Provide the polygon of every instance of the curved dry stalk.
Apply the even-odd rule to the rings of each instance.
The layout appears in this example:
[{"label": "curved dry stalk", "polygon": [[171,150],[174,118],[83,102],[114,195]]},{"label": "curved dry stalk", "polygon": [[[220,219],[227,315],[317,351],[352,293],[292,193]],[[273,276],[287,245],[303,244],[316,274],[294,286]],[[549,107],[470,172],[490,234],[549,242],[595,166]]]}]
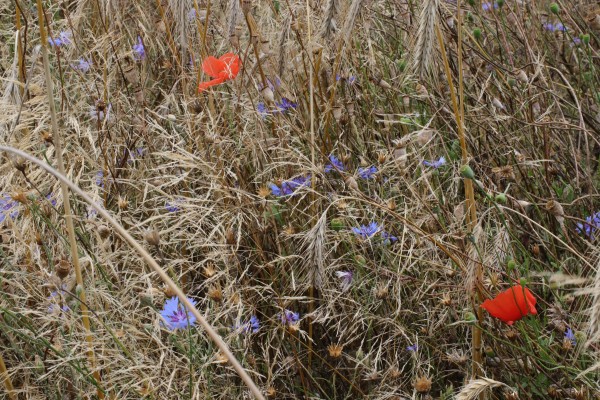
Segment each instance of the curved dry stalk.
[{"label": "curved dry stalk", "polygon": [[49,165],[22,151],[9,146],[0,146],[0,153],[2,151],[14,154],[36,165],[52,175],[75,193],[82,197],[84,201],[94,208],[116,231],[132,248],[136,250],[141,257],[159,276],[168,287],[176,294],[180,301],[197,319],[201,325],[222,353],[226,357],[242,380],[244,381],[256,399],[264,400],[264,397],[258,387],[229,349],[227,345],[220,336],[193,304],[187,298],[183,291],[170,279],[168,275],[138,241],[131,236],[128,231],[113,218],[110,215],[107,211],[95,202],[81,189],[62,174]]},{"label": "curved dry stalk", "polygon": [[[70,198],[67,186],[61,180],[61,191],[63,198],[66,225],[67,229],[71,256],[76,276],[77,285],[80,287],[79,298],[81,302],[81,314],[82,320],[85,330],[85,339],[88,345],[87,356],[90,363],[92,374],[99,385],[101,381],[101,375],[96,369],[96,363],[93,345],[93,341],[90,323],[85,290],[81,268],[79,261],[78,250],[70,205]],[[58,168],[61,174],[65,175],[64,161],[63,160],[61,135],[59,131],[53,94],[53,84],[50,69],[48,53],[48,41],[44,23],[45,18],[41,0],[37,0],[37,4],[39,27],[42,45],[43,68],[45,77],[53,138]],[[100,386],[98,386],[97,393],[99,399],[102,400],[105,396]]]}]

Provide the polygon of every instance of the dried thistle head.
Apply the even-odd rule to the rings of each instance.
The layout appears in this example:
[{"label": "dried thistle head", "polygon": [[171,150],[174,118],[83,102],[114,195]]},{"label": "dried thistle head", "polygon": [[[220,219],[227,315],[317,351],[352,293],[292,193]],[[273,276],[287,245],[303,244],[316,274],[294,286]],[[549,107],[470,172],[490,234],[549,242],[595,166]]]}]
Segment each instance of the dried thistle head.
[{"label": "dried thistle head", "polygon": [[214,285],[210,287],[208,291],[208,295],[210,299],[216,302],[221,302],[223,299],[223,293],[219,285]]},{"label": "dried thistle head", "polygon": [[424,375],[420,375],[422,376],[417,377],[413,384],[414,389],[419,393],[426,393],[430,391],[432,386],[432,380]]},{"label": "dried thistle head", "polygon": [[341,357],[343,349],[343,345],[339,344],[330,344],[327,348],[330,357],[331,356],[333,358],[337,358]]},{"label": "dried thistle head", "polygon": [[492,168],[492,173],[499,179],[514,181],[516,180],[516,177],[514,173],[513,167],[509,165],[504,166]]}]

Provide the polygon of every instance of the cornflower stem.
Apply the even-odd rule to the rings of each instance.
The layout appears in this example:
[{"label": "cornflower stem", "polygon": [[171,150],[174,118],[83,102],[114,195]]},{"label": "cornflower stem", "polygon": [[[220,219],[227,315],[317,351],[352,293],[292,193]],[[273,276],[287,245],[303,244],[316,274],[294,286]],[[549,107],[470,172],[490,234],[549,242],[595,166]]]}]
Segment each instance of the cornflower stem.
[{"label": "cornflower stem", "polygon": [[[102,400],[105,396],[104,391],[100,388],[101,380],[100,373],[96,369],[96,362],[93,347],[93,341],[91,330],[85,290],[81,268],[79,261],[78,250],[71,210],[69,192],[67,185],[61,181],[61,190],[63,198],[65,217],[69,240],[71,256],[76,276],[76,281],[79,288],[79,298],[81,301],[81,314],[82,320],[85,330],[85,338],[88,346],[87,355],[94,378],[98,384],[97,394],[98,398]],[[61,135],[58,126],[55,105],[53,97],[53,84],[50,69],[48,53],[48,42],[44,23],[45,19],[44,11],[41,0],[37,0],[38,20],[42,46],[43,65],[47,90],[48,101],[50,112],[53,142],[56,152],[58,170],[61,175],[65,175],[64,163],[62,153]]]},{"label": "cornflower stem", "polygon": [[[458,79],[459,86],[458,91],[458,100],[455,92],[450,68],[442,35],[439,25],[436,25],[436,34],[440,48],[444,65],[444,68],[450,90],[451,99],[456,122],[458,135],[460,143],[462,165],[468,164],[468,152],[463,124],[464,118],[464,97],[462,59],[462,29],[461,0],[457,0],[457,49]],[[471,235],[477,222],[476,205],[474,195],[473,180],[464,177],[463,182],[464,182],[466,206],[467,235]],[[472,378],[475,379],[481,374],[482,352],[482,331],[478,324],[472,326]],[[474,276],[475,280],[470,295],[478,320],[481,321],[483,317],[482,308],[475,306],[482,301],[482,294],[480,290],[483,279],[483,271],[481,262],[471,261],[467,262],[475,262]],[[474,246],[473,243],[467,242],[467,246]]]},{"label": "cornflower stem", "polygon": [[86,203],[94,208],[100,216],[110,224],[115,230],[140,256],[176,295],[180,301],[197,319],[199,323],[228,360],[234,369],[250,390],[256,399],[266,400],[258,387],[229,349],[227,345],[220,336],[193,304],[189,301],[184,293],[174,282],[137,240],[134,239],[125,228],[121,225],[102,207],[96,203],[82,190],[64,175],[49,165],[22,151],[9,146],[0,146],[0,152],[6,152],[17,155],[30,162],[54,176],[64,185],[80,196]]}]

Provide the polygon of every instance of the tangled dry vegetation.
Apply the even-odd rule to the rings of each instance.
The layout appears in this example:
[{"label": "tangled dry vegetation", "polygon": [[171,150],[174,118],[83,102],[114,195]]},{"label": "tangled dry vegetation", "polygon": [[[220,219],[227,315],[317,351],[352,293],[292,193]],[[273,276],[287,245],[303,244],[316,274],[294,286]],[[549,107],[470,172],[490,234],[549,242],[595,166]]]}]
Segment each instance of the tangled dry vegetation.
[{"label": "tangled dry vegetation", "polygon": [[[65,174],[143,244],[217,331],[266,398],[317,399],[476,399],[590,399],[599,398],[600,281],[598,171],[600,152],[600,8],[592,1],[565,0],[558,4],[535,0],[460,1],[341,0],[185,0],[42,0],[49,40],[43,42],[36,1],[0,2],[1,145],[21,149],[60,170],[56,141],[62,142]],[[30,162],[5,152],[0,167],[0,373],[3,377],[2,399],[238,399],[252,396],[226,356],[190,316],[170,324],[164,306],[174,294],[106,220],[76,194],[70,196],[76,252],[69,245],[69,226],[59,181]],[[537,312],[509,325],[481,310],[480,304],[519,282],[535,294]],[[209,79],[201,67],[204,59],[230,52],[240,56],[238,75],[198,94],[198,84]],[[48,97],[49,78],[55,88]]]}]

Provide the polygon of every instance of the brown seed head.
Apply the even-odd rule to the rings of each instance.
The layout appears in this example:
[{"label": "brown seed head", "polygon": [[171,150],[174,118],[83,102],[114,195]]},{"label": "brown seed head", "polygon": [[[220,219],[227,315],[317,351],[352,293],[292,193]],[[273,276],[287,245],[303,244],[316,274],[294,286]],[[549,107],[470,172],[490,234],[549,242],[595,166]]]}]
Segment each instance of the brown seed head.
[{"label": "brown seed head", "polygon": [[216,302],[221,302],[223,299],[223,293],[220,287],[218,286],[211,286],[208,291],[208,294],[209,298]]},{"label": "brown seed head", "polygon": [[413,386],[415,390],[419,393],[426,393],[430,391],[432,386],[432,380],[425,376],[420,376],[414,381]]},{"label": "brown seed head", "polygon": [[330,344],[327,348],[330,356],[333,358],[337,358],[341,357],[343,349],[343,346],[339,344]]},{"label": "brown seed head", "polygon": [[153,228],[149,230],[144,234],[144,239],[145,239],[147,243],[153,246],[159,246],[160,242],[160,235],[157,229]]},{"label": "brown seed head", "polygon": [[59,261],[59,262],[56,266],[55,272],[56,274],[61,280],[65,278],[69,275],[71,268],[71,264],[65,259],[63,259]]}]

